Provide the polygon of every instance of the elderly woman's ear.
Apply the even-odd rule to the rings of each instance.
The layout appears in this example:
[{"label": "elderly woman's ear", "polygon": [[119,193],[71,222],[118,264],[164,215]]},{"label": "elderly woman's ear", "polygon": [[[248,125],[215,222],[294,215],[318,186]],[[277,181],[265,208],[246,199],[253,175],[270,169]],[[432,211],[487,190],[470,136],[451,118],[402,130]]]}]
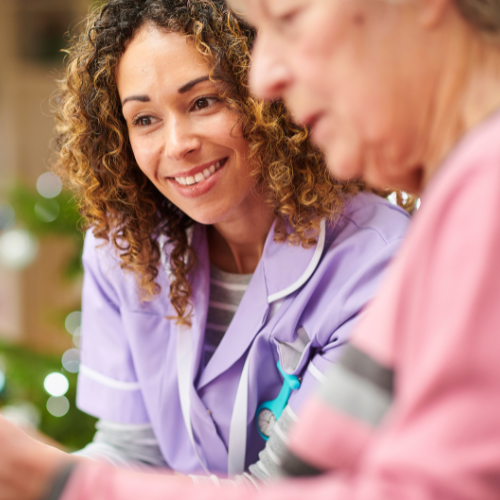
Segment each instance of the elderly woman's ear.
[{"label": "elderly woman's ear", "polygon": [[454,0],[410,0],[410,3],[415,4],[415,6],[420,12],[419,18],[422,24],[426,28],[433,28],[438,26],[450,15],[456,15],[456,8]]},{"label": "elderly woman's ear", "polygon": [[454,16],[458,14],[461,19],[481,33],[489,35],[497,35],[500,31],[500,2],[495,0],[410,0],[411,3],[418,4],[418,8],[423,12],[421,18],[424,24],[428,27],[438,26],[450,13]]}]

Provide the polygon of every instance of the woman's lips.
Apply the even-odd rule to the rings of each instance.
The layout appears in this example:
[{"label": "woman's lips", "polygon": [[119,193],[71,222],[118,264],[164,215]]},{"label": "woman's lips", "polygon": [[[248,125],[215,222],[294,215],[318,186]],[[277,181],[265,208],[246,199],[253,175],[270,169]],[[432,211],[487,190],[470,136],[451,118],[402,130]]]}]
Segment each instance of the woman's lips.
[{"label": "woman's lips", "polygon": [[302,122],[307,128],[311,139],[317,146],[321,147],[325,147],[325,141],[330,142],[333,138],[331,137],[332,133],[332,130],[330,130],[330,121],[327,119],[329,115],[323,112],[319,112],[309,116]]},{"label": "woman's lips", "polygon": [[203,181],[203,180],[207,179],[217,171],[225,161],[225,159],[215,162],[199,171],[191,175],[179,176],[174,177],[175,181],[182,185],[193,185]]},{"label": "woman's lips", "polygon": [[309,131],[311,133],[313,132],[316,125],[323,115],[323,113],[319,112],[314,114],[309,115],[302,120],[301,121],[301,122]]},{"label": "woman's lips", "polygon": [[227,163],[228,157],[208,165],[194,169],[193,169],[186,174],[167,178],[169,182],[179,194],[187,198],[193,198],[201,196],[209,191],[214,186],[221,175],[221,172]]}]

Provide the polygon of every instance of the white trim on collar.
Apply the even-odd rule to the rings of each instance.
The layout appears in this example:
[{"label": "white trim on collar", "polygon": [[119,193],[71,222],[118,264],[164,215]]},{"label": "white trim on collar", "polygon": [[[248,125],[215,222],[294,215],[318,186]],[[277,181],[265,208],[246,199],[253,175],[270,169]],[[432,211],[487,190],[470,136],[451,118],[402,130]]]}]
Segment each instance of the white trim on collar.
[{"label": "white trim on collar", "polygon": [[275,293],[268,296],[268,303],[272,303],[289,295],[294,292],[306,282],[314,272],[322,255],[324,249],[326,234],[326,226],[325,219],[320,220],[320,233],[318,237],[318,242],[313,256],[307,268],[300,278],[292,284],[283,290]]}]

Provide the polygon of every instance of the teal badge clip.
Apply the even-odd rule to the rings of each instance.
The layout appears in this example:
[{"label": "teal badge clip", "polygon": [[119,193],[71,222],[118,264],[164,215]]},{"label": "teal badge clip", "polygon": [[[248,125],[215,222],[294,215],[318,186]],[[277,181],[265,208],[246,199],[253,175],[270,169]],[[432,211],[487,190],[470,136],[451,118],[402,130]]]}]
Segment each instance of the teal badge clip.
[{"label": "teal badge clip", "polygon": [[277,398],[273,400],[265,402],[259,405],[256,412],[256,422],[259,433],[263,439],[267,441],[277,420],[279,419],[288,403],[292,390],[296,390],[300,388],[300,382],[297,376],[288,374],[284,372],[279,361],[278,360],[277,367],[284,379],[283,385]]}]

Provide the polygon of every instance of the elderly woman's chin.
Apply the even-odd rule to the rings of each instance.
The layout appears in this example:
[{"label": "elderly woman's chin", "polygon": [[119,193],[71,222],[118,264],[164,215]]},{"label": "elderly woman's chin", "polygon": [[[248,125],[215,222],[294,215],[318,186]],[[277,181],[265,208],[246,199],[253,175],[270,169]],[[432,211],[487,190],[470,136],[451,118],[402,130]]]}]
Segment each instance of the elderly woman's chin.
[{"label": "elderly woman's chin", "polygon": [[359,178],[363,173],[363,161],[362,146],[361,142],[356,135],[345,128],[336,128],[324,122],[323,126],[315,126],[312,132],[312,141],[324,152],[328,169],[332,177],[342,180],[347,180]]},{"label": "elderly woman's chin", "polygon": [[343,180],[361,179],[372,188],[383,189],[399,189],[410,193],[417,194],[421,191],[423,182],[423,168],[415,162],[405,160],[401,158],[397,159],[387,157],[375,148],[369,147],[359,139],[352,134],[344,134],[343,138],[340,133],[335,140],[325,141],[315,140],[316,144],[324,151],[326,157],[328,169],[332,177]]},{"label": "elderly woman's chin", "polygon": [[357,152],[351,151],[344,145],[332,145],[329,147],[321,147],[326,156],[327,165],[330,175],[335,178],[342,180],[350,180],[360,178],[363,176],[363,167],[362,156]]}]

